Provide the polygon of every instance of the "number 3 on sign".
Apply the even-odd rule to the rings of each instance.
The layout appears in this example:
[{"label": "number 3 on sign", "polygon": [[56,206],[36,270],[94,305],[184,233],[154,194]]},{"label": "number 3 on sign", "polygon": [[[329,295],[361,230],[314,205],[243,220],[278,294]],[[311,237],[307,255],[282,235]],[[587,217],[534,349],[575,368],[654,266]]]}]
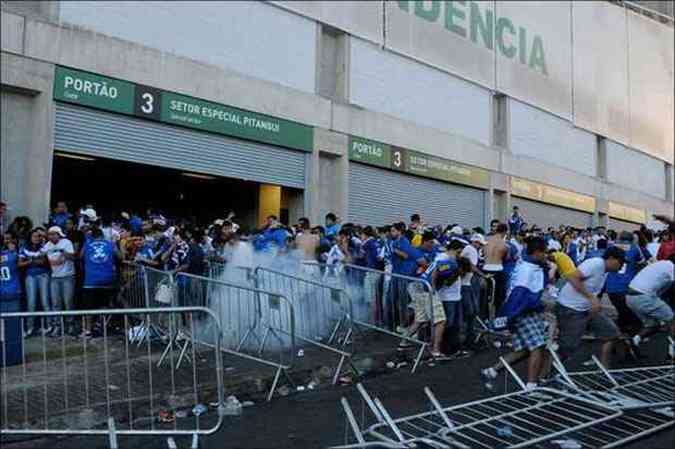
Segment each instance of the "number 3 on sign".
[{"label": "number 3 on sign", "polygon": [[162,94],[160,90],[148,86],[136,85],[135,87],[134,110],[134,115],[145,118],[160,120],[161,102]]},{"label": "number 3 on sign", "polygon": [[402,164],[402,156],[400,151],[394,151],[393,156],[394,160],[393,161],[394,165],[396,168],[400,168]]},{"label": "number 3 on sign", "polygon": [[152,94],[147,92],[142,94],[142,98],[145,102],[141,105],[141,109],[145,114],[150,114],[154,111],[154,107],[153,102],[154,102],[154,98]]}]

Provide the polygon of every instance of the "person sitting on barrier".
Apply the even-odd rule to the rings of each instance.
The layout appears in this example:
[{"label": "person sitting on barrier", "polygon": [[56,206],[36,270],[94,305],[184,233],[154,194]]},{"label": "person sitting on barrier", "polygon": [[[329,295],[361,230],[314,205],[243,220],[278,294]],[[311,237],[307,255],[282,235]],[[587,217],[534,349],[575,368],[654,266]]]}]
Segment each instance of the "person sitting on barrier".
[{"label": "person sitting on barrier", "polygon": [[[528,357],[528,378],[527,389],[536,388],[540,379],[544,373],[543,367],[547,365],[547,359],[544,350],[548,342],[548,334],[543,313],[544,309],[542,298],[548,272],[546,244],[543,238],[534,237],[527,240],[526,255],[518,263],[513,273],[506,300],[499,312],[494,324],[495,329],[510,329],[512,336],[512,343],[513,351],[503,358],[509,363],[516,363]],[[500,361],[491,367],[480,371],[485,385],[489,389],[493,389],[499,371],[504,368],[504,364]]]},{"label": "person sitting on barrier", "polygon": [[[671,335],[675,340],[675,322],[672,308],[660,298],[668,294],[673,298],[673,287],[675,287],[675,253],[667,260],[658,261],[642,269],[630,282],[626,299],[627,306],[635,313],[644,326],[632,339],[632,344],[637,347],[648,336],[653,334],[659,330],[659,323],[670,324]],[[675,348],[671,342],[669,346],[669,357],[675,360]]]}]

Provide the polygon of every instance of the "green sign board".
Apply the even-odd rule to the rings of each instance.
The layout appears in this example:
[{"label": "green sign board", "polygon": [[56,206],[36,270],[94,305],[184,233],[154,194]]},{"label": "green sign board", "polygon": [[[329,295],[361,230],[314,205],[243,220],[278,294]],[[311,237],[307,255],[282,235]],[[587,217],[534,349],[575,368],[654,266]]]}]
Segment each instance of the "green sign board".
[{"label": "green sign board", "polygon": [[248,111],[150,87],[67,68],[57,66],[55,75],[54,98],[56,100],[139,117],[170,124],[306,151],[312,151],[313,143],[313,128],[299,123]]},{"label": "green sign board", "polygon": [[438,157],[358,137],[352,135],[349,142],[349,159],[353,161],[401,172],[438,180],[484,188],[488,188],[490,181],[490,176],[487,170],[469,166]]}]

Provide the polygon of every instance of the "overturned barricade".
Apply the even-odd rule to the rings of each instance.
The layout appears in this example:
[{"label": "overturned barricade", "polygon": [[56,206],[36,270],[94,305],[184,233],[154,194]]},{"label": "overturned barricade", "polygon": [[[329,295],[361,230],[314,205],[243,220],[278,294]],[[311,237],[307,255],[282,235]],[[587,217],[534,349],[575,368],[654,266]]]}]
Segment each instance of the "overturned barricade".
[{"label": "overturned barricade", "polygon": [[412,448],[421,444],[434,448],[518,448],[531,447],[600,425],[620,417],[624,412],[579,396],[550,389],[541,388],[530,392],[521,391],[449,407],[443,407],[431,391],[425,388],[431,411],[414,415],[394,418],[379,399],[373,397],[359,384],[358,389],[361,394],[365,409],[369,410],[371,418],[368,422],[364,419],[360,425],[348,401],[343,398],[341,402],[348,426],[352,431],[354,443],[347,441],[343,447],[365,448],[369,447]]},{"label": "overturned barricade", "polygon": [[[212,311],[198,307],[167,307],[159,309],[123,309],[26,313],[3,313],[0,319],[0,331],[15,334],[16,328],[23,329],[29,321],[44,330],[54,325],[62,329],[73,326],[97,330],[99,338],[75,340],[67,334],[41,335],[30,338],[22,336],[20,340],[2,339],[0,405],[2,439],[17,435],[108,435],[110,447],[116,448],[118,436],[144,435],[165,436],[193,436],[215,433],[223,422],[223,369],[219,339],[220,329],[218,321]],[[160,338],[144,338],[141,345],[131,344],[136,334],[146,332],[150,327],[180,321],[195,334],[199,323],[208,323],[209,338],[216,344],[207,346],[192,338],[189,351],[182,356],[190,360],[188,366],[178,369],[179,350],[173,347],[164,356],[166,362],[162,367],[157,364],[165,348]],[[218,420],[205,421],[210,402],[218,411]],[[175,327],[168,325],[167,338],[173,338]],[[183,418],[175,419],[180,412]]]},{"label": "overturned barricade", "polygon": [[336,384],[343,366],[352,355],[352,323],[351,314],[352,306],[350,298],[342,289],[314,280],[304,278],[268,268],[257,267],[251,275],[257,288],[283,295],[291,300],[296,315],[295,328],[295,337],[299,345],[308,346],[333,353],[339,357],[333,372],[332,383]]},{"label": "overturned barricade", "polygon": [[[574,372],[568,372],[553,350],[548,350],[553,360],[553,366],[559,375],[553,378],[553,384],[556,388],[573,391],[586,396],[624,410],[668,407],[675,406],[675,370],[669,365],[607,370],[596,357],[592,355],[592,360],[598,370]],[[515,373],[511,370],[512,375],[516,377]]]}]

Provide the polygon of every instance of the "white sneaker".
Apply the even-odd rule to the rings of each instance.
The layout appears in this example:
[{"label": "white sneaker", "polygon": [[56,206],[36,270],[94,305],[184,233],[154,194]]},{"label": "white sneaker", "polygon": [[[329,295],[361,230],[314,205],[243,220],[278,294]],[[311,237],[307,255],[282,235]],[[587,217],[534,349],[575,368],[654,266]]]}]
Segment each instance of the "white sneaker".
[{"label": "white sneaker", "polygon": [[25,331],[24,330],[23,337],[24,339],[29,337],[33,335],[34,331],[34,329],[32,328],[30,328]]},{"label": "white sneaker", "polygon": [[45,329],[43,329],[42,334],[45,336],[50,336],[54,330],[55,329],[51,326],[50,326]]},{"label": "white sneaker", "polygon": [[633,345],[637,348],[640,344],[642,340],[643,339],[639,336],[641,335],[634,335],[631,340]]}]

